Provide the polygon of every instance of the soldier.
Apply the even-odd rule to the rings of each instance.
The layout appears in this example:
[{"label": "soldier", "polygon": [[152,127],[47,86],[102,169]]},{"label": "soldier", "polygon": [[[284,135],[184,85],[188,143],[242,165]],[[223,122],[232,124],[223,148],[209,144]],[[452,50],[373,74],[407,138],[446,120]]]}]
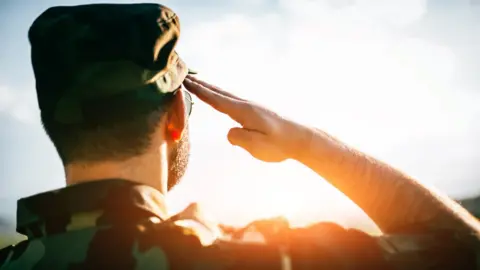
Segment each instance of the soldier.
[{"label": "soldier", "polygon": [[[322,131],[287,120],[259,105],[238,97],[191,76],[187,67],[174,50],[180,35],[179,19],[169,8],[155,4],[98,4],[50,8],[36,19],[30,29],[31,55],[42,122],[64,165],[67,187],[18,200],[17,230],[29,239],[0,251],[0,269],[320,269],[475,269],[479,224],[460,207],[447,198],[439,196],[393,168],[346,145]],[[380,237],[373,237],[359,231],[345,229],[333,223],[321,223],[307,228],[291,229],[284,220],[252,222],[252,227],[264,235],[265,242],[249,243],[224,238],[218,226],[205,220],[195,204],[176,216],[168,217],[163,200],[165,195],[182,177],[188,161],[188,117],[193,109],[190,96],[183,86],[191,92],[220,112],[228,115],[243,127],[230,129],[228,136],[230,142],[243,148],[260,160],[271,162],[294,159],[315,171],[357,203],[376,223],[385,234]],[[233,233],[238,239],[244,229]]]}]

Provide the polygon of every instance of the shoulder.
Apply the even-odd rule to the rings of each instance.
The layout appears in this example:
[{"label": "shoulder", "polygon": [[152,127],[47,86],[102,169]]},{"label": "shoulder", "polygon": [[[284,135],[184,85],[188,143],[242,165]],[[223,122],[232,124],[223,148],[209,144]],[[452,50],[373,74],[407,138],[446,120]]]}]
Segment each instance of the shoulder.
[{"label": "shoulder", "polygon": [[[345,228],[335,223],[329,222],[325,222],[317,223],[307,227],[301,228],[291,228],[285,220],[279,219],[255,221],[246,227],[233,233],[237,239],[249,240],[247,238],[253,234],[260,234],[267,245],[273,245],[277,247],[284,247],[288,252],[293,268],[302,269],[309,269],[306,264],[313,269],[323,269],[323,267],[338,269],[368,269],[391,269],[387,261],[384,256],[383,250],[377,238],[359,230]],[[243,238],[239,231],[245,235]]]},{"label": "shoulder", "polygon": [[[236,269],[280,269],[281,263],[281,254],[278,247],[255,243],[248,243],[223,240],[217,240],[207,244],[203,243],[202,239],[207,239],[210,237],[205,237],[209,232],[200,230],[194,226],[181,226],[175,223],[166,222],[151,227],[138,237],[139,248],[139,252],[144,255],[141,259],[146,262],[154,257],[163,257],[168,263],[169,269],[232,269],[232,267]],[[154,252],[156,256],[144,256]]]}]

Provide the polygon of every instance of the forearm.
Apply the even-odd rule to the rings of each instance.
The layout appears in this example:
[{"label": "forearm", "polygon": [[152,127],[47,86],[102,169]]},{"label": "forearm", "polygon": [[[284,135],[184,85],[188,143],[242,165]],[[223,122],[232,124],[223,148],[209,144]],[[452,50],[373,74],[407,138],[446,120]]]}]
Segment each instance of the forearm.
[{"label": "forearm", "polygon": [[346,195],[369,215],[384,233],[397,233],[403,228],[411,228],[416,225],[422,225],[420,229],[426,229],[436,227],[477,234],[480,230],[479,222],[472,217],[468,212],[452,200],[445,196],[441,196],[430,190],[411,178],[386,164],[345,145],[336,139],[317,129],[309,129],[305,131],[309,134],[310,139],[303,138],[303,153],[294,158],[313,170]]}]

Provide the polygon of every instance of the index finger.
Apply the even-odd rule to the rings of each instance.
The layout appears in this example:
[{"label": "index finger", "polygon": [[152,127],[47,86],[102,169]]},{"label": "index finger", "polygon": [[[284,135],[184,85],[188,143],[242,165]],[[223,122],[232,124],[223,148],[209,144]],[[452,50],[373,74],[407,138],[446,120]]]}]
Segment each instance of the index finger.
[{"label": "index finger", "polygon": [[191,75],[187,75],[187,79],[191,79],[190,80],[199,84],[217,93],[222,95],[233,99],[242,101],[246,101],[246,100],[234,95],[234,94],[227,92],[216,86],[208,83],[197,78]]},{"label": "index finger", "polygon": [[201,100],[208,104],[215,109],[220,112],[226,114],[236,121],[242,124],[245,113],[241,112],[245,110],[245,102],[238,100],[233,99],[227,96],[222,95],[198,83],[186,78],[183,83],[187,90],[188,90],[195,95]]}]

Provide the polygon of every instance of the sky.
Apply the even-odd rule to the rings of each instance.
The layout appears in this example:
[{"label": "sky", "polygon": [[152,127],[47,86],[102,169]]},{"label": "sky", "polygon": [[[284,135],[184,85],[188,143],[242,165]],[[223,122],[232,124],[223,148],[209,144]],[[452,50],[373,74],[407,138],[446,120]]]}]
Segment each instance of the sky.
[{"label": "sky", "polygon": [[[467,197],[480,194],[480,124],[474,121],[480,117],[480,55],[475,51],[480,45],[480,0],[236,0],[224,1],[166,0],[157,2],[171,7],[179,16],[183,27],[177,51],[188,65],[199,72],[199,76],[236,94],[263,104],[281,114],[305,124],[321,128],[352,146],[387,162],[428,185],[456,198]],[[319,220],[333,220],[349,226],[373,226],[364,213],[349,200],[310,170],[293,161],[276,164],[266,164],[254,159],[246,152],[229,144],[226,138],[227,131],[236,124],[197,100],[190,121],[192,149],[190,163],[182,183],[168,196],[171,212],[179,211],[191,202],[199,202],[213,218],[225,223],[240,225],[253,219],[281,214],[287,216],[295,226]],[[100,1],[0,0],[0,198],[0,216],[14,219],[16,199],[65,186],[60,159],[40,126],[27,32],[35,17],[50,6],[94,3]],[[120,3],[139,1],[114,1]]]}]

